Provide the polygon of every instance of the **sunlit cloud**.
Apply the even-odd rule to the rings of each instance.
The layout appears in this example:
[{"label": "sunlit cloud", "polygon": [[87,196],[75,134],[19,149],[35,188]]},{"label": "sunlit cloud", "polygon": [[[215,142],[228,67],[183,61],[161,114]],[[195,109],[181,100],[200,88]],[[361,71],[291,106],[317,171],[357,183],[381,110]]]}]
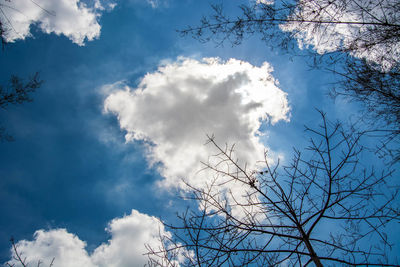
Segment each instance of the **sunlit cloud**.
[{"label": "sunlit cloud", "polygon": [[14,42],[17,40],[32,37],[31,30],[32,26],[36,26],[42,31],[48,34],[53,33],[57,35],[64,35],[73,42],[81,46],[87,41],[91,41],[99,37],[101,28],[99,21],[102,11],[114,8],[115,4],[111,2],[103,3],[98,0],[94,1],[92,6],[89,6],[83,2],[78,0],[63,0],[59,1],[45,0],[37,0],[33,1],[25,0],[20,1],[11,1],[2,3],[0,6],[1,11],[0,18],[6,31],[5,38],[8,42]]},{"label": "sunlit cloud", "polygon": [[[400,13],[396,11],[395,7],[399,2],[392,0],[386,0],[377,2],[371,1],[340,1],[320,0],[316,1],[304,0],[298,1],[298,6],[295,11],[289,18],[295,20],[300,20],[300,22],[293,21],[280,26],[283,30],[293,32],[298,42],[300,48],[311,46],[320,54],[336,51],[350,51],[353,56],[364,59],[379,64],[385,69],[391,69],[400,59],[400,43],[396,41],[390,43],[385,41],[388,35],[387,31],[383,30],[374,30],[375,25],[369,25],[368,22],[372,22],[387,21],[394,24],[400,20]],[[367,22],[365,23],[314,23],[319,22],[339,21],[344,22]]]},{"label": "sunlit cloud", "polygon": [[[273,124],[279,121],[289,121],[289,107],[286,93],[281,90],[278,83],[272,76],[272,67],[266,62],[260,68],[243,61],[232,59],[225,62],[216,58],[206,58],[202,60],[180,58],[174,62],[163,62],[155,72],[146,74],[135,89],[118,83],[104,102],[104,111],[114,113],[118,118],[122,130],[126,131],[126,141],[140,140],[145,142],[147,146],[146,156],[150,166],[157,166],[159,172],[164,179],[157,184],[162,188],[178,188],[185,189],[183,179],[193,185],[203,187],[214,177],[208,172],[200,170],[204,167],[201,162],[207,162],[211,154],[215,153],[215,147],[204,145],[208,135],[213,135],[218,143],[236,144],[236,150],[241,164],[247,164],[249,168],[253,168],[255,163],[263,158],[265,146],[260,140],[261,134],[258,130],[263,120]],[[226,184],[224,188],[235,191],[235,184]]]},{"label": "sunlit cloud", "polygon": [[[161,244],[159,236],[172,236],[165,229],[162,223],[154,217],[132,210],[131,214],[118,218],[113,219],[108,225],[106,229],[110,235],[110,239],[98,247],[90,255],[86,249],[86,242],[80,240],[78,236],[68,232],[66,229],[40,230],[36,231],[32,241],[26,240],[22,240],[16,243],[16,247],[19,254],[26,259],[27,266],[37,266],[39,259],[42,263],[42,266],[48,266],[54,257],[54,266],[63,267],[74,267],[78,266],[93,267],[120,267],[143,266],[147,263],[147,256],[145,255],[148,251],[144,245],[150,246],[155,249],[159,248]],[[19,266],[17,259],[10,259],[9,264]],[[14,251],[11,250],[13,256],[16,256]]]}]

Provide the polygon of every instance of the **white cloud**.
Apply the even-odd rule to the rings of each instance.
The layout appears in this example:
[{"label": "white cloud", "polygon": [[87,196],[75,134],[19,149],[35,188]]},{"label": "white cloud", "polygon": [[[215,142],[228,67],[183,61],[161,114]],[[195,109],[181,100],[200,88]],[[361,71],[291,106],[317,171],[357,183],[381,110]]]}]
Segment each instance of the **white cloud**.
[{"label": "white cloud", "polygon": [[[132,213],[121,218],[113,219],[109,224],[106,230],[110,233],[111,238],[107,243],[100,245],[90,256],[86,250],[86,243],[82,241],[76,236],[68,232],[64,229],[47,230],[39,230],[35,232],[33,241],[22,240],[16,244],[18,252],[27,260],[28,266],[36,266],[39,259],[43,262],[41,266],[48,266],[54,257],[54,266],[61,267],[74,267],[78,266],[93,267],[112,267],[116,266],[120,267],[143,266],[147,261],[147,256],[142,254],[147,253],[145,246],[146,243],[156,249],[160,246],[159,235],[172,236],[169,232],[165,231],[163,224],[154,217],[142,214],[132,209]],[[12,260],[8,263],[18,265],[17,260]]]},{"label": "white cloud", "polygon": [[[126,141],[141,140],[147,141],[147,156],[150,166],[159,163],[158,171],[165,179],[158,184],[163,188],[185,188],[181,180],[183,178],[191,184],[197,186],[203,186],[210,181],[211,176],[206,172],[197,172],[202,168],[201,161],[207,161],[209,155],[216,151],[211,148],[205,146],[206,134],[214,134],[219,143],[236,144],[236,149],[242,163],[246,162],[253,166],[255,162],[263,157],[264,145],[260,142],[258,129],[263,120],[268,120],[272,123],[288,119],[289,108],[286,94],[278,88],[278,83],[271,74],[272,69],[266,62],[260,67],[253,66],[249,63],[233,59],[223,62],[216,58],[206,58],[201,61],[185,58],[181,58],[174,62],[166,62],[158,67],[157,71],[144,76],[137,88],[123,87],[119,84],[106,99],[104,105],[105,111],[114,113],[118,118],[121,128],[127,132]],[[230,190],[244,192],[239,186],[226,185]]]},{"label": "white cloud", "polygon": [[273,1],[271,0],[256,0],[256,4],[260,4],[269,5],[273,4]]},{"label": "white cloud", "polygon": [[[6,31],[5,37],[8,42],[13,42],[19,39],[24,39],[31,36],[31,25],[37,25],[39,29],[48,34],[53,33],[60,35],[64,35],[77,44],[82,46],[87,41],[91,41],[99,37],[101,27],[98,22],[100,15],[100,11],[104,11],[105,9],[99,0],[95,0],[91,8],[81,1],[77,0],[37,0],[33,1],[25,0],[5,2],[0,5],[0,19],[4,24]],[[106,9],[112,9],[112,5],[108,4]]]},{"label": "white cloud", "polygon": [[154,217],[139,213],[138,211],[132,210],[131,214],[122,218],[113,219],[109,224],[107,230],[112,236],[107,244],[103,244],[96,249],[91,256],[93,262],[96,266],[113,267],[126,267],[134,265],[137,266],[143,266],[147,261],[147,257],[143,255],[147,252],[145,244],[155,247],[159,247],[159,234],[166,234],[163,225]]},{"label": "white cloud", "polygon": [[[333,23],[317,24],[310,22],[290,22],[281,26],[282,30],[294,32],[300,48],[310,45],[320,54],[339,50],[350,51],[353,56],[360,58],[364,58],[372,62],[380,64],[385,69],[390,69],[394,64],[400,60],[400,45],[399,41],[385,42],[390,34],[381,27],[375,32],[375,25],[361,24]],[[379,22],[387,20],[390,23],[397,24],[400,19],[400,14],[397,10],[398,0],[385,0],[377,2],[371,1],[358,1],[302,0],[298,2],[298,8],[289,18],[294,20],[327,21],[362,22]]]},{"label": "white cloud", "polygon": [[[64,229],[58,229],[49,231],[39,230],[35,232],[33,241],[29,241],[25,240],[19,241],[16,245],[18,252],[24,260],[25,257],[28,266],[35,266],[40,259],[43,263],[43,264],[48,266],[54,257],[54,264],[60,267],[85,266],[90,267],[94,266],[91,261],[85,249],[86,243],[82,241],[76,236],[68,232]],[[18,266],[18,262],[14,259],[8,263]],[[14,251],[12,251],[14,256],[15,256]]]}]

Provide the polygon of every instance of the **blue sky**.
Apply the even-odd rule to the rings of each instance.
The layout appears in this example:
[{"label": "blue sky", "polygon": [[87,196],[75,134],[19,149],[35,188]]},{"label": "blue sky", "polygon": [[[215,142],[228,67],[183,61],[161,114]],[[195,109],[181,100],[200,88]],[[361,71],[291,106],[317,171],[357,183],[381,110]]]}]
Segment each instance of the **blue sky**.
[{"label": "blue sky", "polygon": [[[131,127],[142,132],[150,141],[181,145],[181,141],[171,141],[173,134],[158,134],[151,126],[156,124],[153,115],[165,121],[161,114],[169,114],[166,110],[154,111],[153,106],[146,108],[146,102],[139,102],[148,115],[136,111],[132,116],[138,116],[136,124],[120,128],[120,120],[125,116],[120,108],[121,104],[130,106],[126,96],[106,112],[104,103],[113,93],[125,91],[124,86],[143,89],[156,88],[148,83],[140,84],[145,74],[151,80],[156,70],[164,76],[168,76],[168,72],[160,70],[159,66],[178,65],[177,70],[183,68],[181,63],[191,60],[207,67],[201,58],[220,57],[222,69],[228,59],[233,58],[247,62],[252,70],[261,68],[263,62],[268,62],[274,70],[267,75],[279,81],[277,91],[287,93],[276,99],[286,99],[290,112],[266,106],[264,110],[278,110],[276,124],[262,123],[260,130],[267,134],[260,140],[277,155],[289,158],[293,146],[306,146],[303,124],[313,124],[319,117],[314,108],[320,108],[326,111],[331,119],[347,120],[358,113],[359,107],[339,100],[335,102],[327,96],[329,84],[334,78],[328,73],[318,70],[311,70],[302,58],[292,58],[278,50],[271,51],[255,36],[244,41],[242,45],[233,47],[229,43],[216,47],[213,42],[202,44],[189,37],[183,38],[175,31],[189,25],[197,25],[202,14],[210,13],[209,2],[189,0],[181,1],[172,0],[149,3],[144,0],[117,1],[113,9],[104,2],[105,10],[98,9],[95,19],[101,28],[97,36],[92,40],[82,43],[62,34],[44,33],[38,24],[30,26],[31,36],[22,40],[17,38],[7,45],[0,54],[2,64],[0,68],[2,85],[6,83],[11,74],[27,77],[38,71],[44,83],[33,95],[34,102],[11,107],[0,112],[0,120],[16,141],[0,143],[0,234],[0,261],[5,263],[10,257],[9,237],[14,236],[16,240],[32,240],[34,232],[40,229],[48,230],[63,228],[87,243],[86,250],[90,253],[108,240],[115,229],[109,226],[109,232],[104,230],[114,218],[121,218],[133,209],[138,211],[145,221],[152,221],[147,215],[174,221],[175,212],[184,210],[187,204],[179,199],[179,188],[163,187],[159,182],[181,171],[175,171],[176,162],[164,163],[169,169],[162,169],[158,152],[149,152],[146,137],[127,142],[125,136]],[[191,145],[193,134],[178,136],[189,140],[182,147]],[[169,96],[162,87],[159,92]],[[155,164],[150,167],[151,158],[155,159]],[[231,128],[223,128],[222,133],[228,132]],[[249,125],[255,126],[257,122],[252,121]],[[185,82],[178,77],[173,80]],[[185,120],[190,121],[194,119],[189,116]],[[88,7],[95,3],[88,1]]]}]

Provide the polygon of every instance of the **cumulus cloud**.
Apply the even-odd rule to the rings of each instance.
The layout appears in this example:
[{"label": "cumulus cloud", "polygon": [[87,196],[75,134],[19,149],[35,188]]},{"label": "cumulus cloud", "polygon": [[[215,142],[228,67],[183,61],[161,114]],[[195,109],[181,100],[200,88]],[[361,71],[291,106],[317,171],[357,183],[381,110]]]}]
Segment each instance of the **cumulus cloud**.
[{"label": "cumulus cloud", "polygon": [[[35,266],[40,259],[43,266],[48,266],[54,257],[54,266],[61,267],[74,267],[78,266],[93,267],[120,267],[143,266],[147,261],[147,256],[142,254],[146,253],[145,243],[154,248],[158,248],[161,244],[159,240],[159,234],[167,236],[172,236],[169,232],[165,231],[163,224],[154,217],[132,210],[131,214],[118,218],[112,220],[106,229],[111,236],[110,240],[96,248],[93,253],[89,255],[85,249],[86,243],[73,234],[69,233],[64,229],[48,230],[50,231],[40,230],[36,231],[34,235],[34,240],[30,241],[25,240],[19,241],[16,245],[18,252],[26,259],[26,263],[30,266]],[[18,266],[18,262],[13,258],[9,263]],[[15,256],[14,251],[11,249],[13,256]]]},{"label": "cumulus cloud", "polygon": [[242,163],[248,163],[251,167],[257,160],[262,159],[265,148],[259,138],[261,134],[258,130],[263,120],[273,124],[281,120],[288,121],[289,109],[286,93],[278,88],[278,83],[271,74],[273,68],[266,62],[260,67],[254,66],[249,63],[233,59],[224,62],[216,58],[207,58],[200,61],[187,58],[180,58],[174,62],[166,62],[160,65],[157,71],[145,75],[136,88],[124,87],[119,83],[114,90],[106,99],[104,103],[104,111],[114,113],[118,118],[121,129],[126,130],[126,141],[143,140],[147,142],[147,158],[150,165],[157,164],[159,173],[165,178],[158,185],[165,188],[177,187],[184,188],[182,178],[194,186],[205,186],[212,176],[204,171],[198,172],[202,167],[201,161],[207,162],[209,155],[215,152],[211,148],[204,145],[207,134],[215,136],[218,143],[236,144],[236,150]]},{"label": "cumulus cloud", "polygon": [[[22,240],[16,244],[17,250],[23,259],[26,258],[27,265],[36,265],[39,260],[43,261],[43,264],[49,265],[53,258],[57,258],[56,266],[64,267],[71,266],[87,266],[89,267],[94,266],[91,262],[89,257],[85,249],[86,243],[82,241],[76,236],[68,232],[64,229],[58,229],[49,231],[39,230],[35,232],[33,241]],[[17,260],[13,259],[8,263],[17,265],[19,265]],[[15,255],[14,250],[12,252],[14,257]]]},{"label": "cumulus cloud", "polygon": [[[390,41],[393,36],[386,30],[382,27],[378,28],[374,25],[367,22],[378,23],[384,21],[390,24],[398,24],[400,17],[397,0],[385,0],[377,2],[371,1],[358,1],[302,0],[298,2],[298,7],[295,11],[289,18],[296,21],[287,23],[281,26],[283,30],[293,32],[298,41],[300,48],[310,45],[320,54],[339,50],[344,51],[349,51],[354,56],[360,58],[364,58],[371,62],[379,64],[385,69],[391,69],[400,59],[400,43],[396,40]],[[366,22],[366,24],[338,23],[328,23],[318,24],[306,21],[323,21]]]},{"label": "cumulus cloud", "polygon": [[125,266],[132,266],[133,263],[138,266],[143,266],[146,262],[147,258],[143,256],[147,251],[144,244],[146,244],[152,247],[158,247],[160,243],[159,238],[159,234],[166,234],[163,225],[155,218],[132,210],[131,215],[121,218],[113,219],[106,230],[111,233],[112,237],[107,244],[103,244],[97,248],[96,248],[91,257],[96,266],[112,267]]},{"label": "cumulus cloud", "polygon": [[87,41],[91,41],[99,37],[101,27],[98,22],[101,12],[107,9],[111,9],[115,6],[111,2],[103,4],[98,0],[94,1],[91,7],[79,0],[62,0],[58,1],[48,0],[37,0],[33,1],[25,0],[13,1],[5,2],[0,5],[0,18],[6,30],[5,37],[8,42],[13,42],[19,39],[24,39],[32,36],[31,31],[31,26],[36,25],[42,31],[49,34],[54,33],[58,35],[64,35],[69,38],[72,42],[82,46]]}]

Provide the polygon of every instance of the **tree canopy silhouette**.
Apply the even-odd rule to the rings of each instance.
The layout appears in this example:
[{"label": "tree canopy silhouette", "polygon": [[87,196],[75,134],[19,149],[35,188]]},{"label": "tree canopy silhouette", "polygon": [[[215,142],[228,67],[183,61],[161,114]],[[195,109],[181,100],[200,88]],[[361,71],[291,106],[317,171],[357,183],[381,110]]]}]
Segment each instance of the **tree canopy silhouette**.
[{"label": "tree canopy silhouette", "polygon": [[310,57],[309,63],[313,66],[322,67],[336,74],[338,79],[332,95],[345,97],[350,100],[360,102],[364,108],[361,116],[369,127],[369,131],[377,133],[382,137],[381,143],[378,148],[382,155],[389,155],[392,163],[397,162],[400,158],[399,112],[400,102],[400,77],[399,73],[400,49],[400,2],[396,0],[310,0],[288,1],[280,0],[274,1],[258,0],[239,5],[239,14],[226,14],[223,5],[212,5],[213,13],[202,18],[199,26],[190,26],[180,31],[181,35],[190,35],[202,42],[213,41],[218,45],[227,42],[237,46],[250,35],[258,35],[272,48],[278,48],[282,51]]},{"label": "tree canopy silhouette", "polygon": [[[325,265],[332,266],[344,265],[359,266],[400,266],[386,255],[392,244],[387,232],[392,227],[400,222],[399,208],[395,201],[399,192],[399,187],[390,186],[386,183],[393,171],[378,171],[359,162],[364,151],[360,141],[364,134],[353,129],[348,130],[340,123],[332,123],[327,120],[325,114],[321,112],[322,121],[317,128],[306,128],[310,138],[309,145],[304,151],[294,150],[293,160],[282,168],[279,163],[271,164],[267,153],[265,157],[264,168],[260,170],[249,170],[233,156],[233,147],[220,147],[211,136],[208,142],[218,149],[217,160],[204,163],[206,169],[214,173],[214,178],[205,189],[189,185],[192,194],[190,198],[199,203],[200,209],[191,209],[179,216],[181,224],[167,226],[175,235],[159,237],[165,246],[156,248],[149,246],[149,266],[277,266],[284,264],[291,266]],[[235,183],[244,188],[242,192],[247,199],[246,203],[236,200],[239,196],[230,191],[217,190],[222,183]],[[241,214],[232,211],[239,206],[245,212]]]},{"label": "tree canopy silhouette", "polygon": [[[30,77],[26,83],[24,79],[16,75],[11,75],[9,82],[6,86],[0,84],[0,109],[5,110],[8,106],[12,105],[21,104],[25,102],[30,102],[33,100],[31,94],[37,90],[43,82],[39,77],[39,73],[35,73],[32,77]],[[4,3],[0,3],[0,37],[2,45],[3,51],[4,53],[5,46],[8,44],[7,39],[7,31],[14,30],[11,22],[5,14],[3,8],[8,6]],[[9,135],[4,127],[0,125],[0,141],[12,141],[13,137]],[[5,0],[6,2],[11,0]]]},{"label": "tree canopy silhouette", "polygon": [[[0,109],[6,110],[8,106],[20,104],[33,101],[30,95],[34,92],[40,87],[43,81],[39,79],[39,74],[37,73],[26,82],[24,82],[22,78],[14,75],[11,76],[9,83],[6,87],[0,85]],[[13,137],[7,133],[5,127],[0,127],[0,141],[12,141]]]}]

